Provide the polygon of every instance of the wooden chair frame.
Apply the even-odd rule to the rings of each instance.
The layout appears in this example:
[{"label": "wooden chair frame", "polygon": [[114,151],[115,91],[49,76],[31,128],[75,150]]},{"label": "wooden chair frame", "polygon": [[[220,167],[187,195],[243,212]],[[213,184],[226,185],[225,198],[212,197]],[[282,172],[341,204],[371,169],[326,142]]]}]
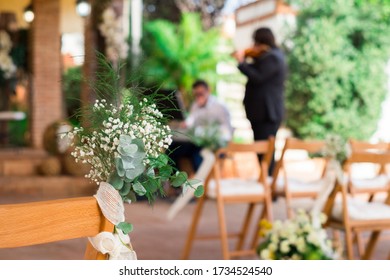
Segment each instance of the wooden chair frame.
[{"label": "wooden chair frame", "polygon": [[[288,176],[287,171],[285,167],[285,154],[290,150],[302,150],[312,154],[317,153],[324,147],[325,143],[324,141],[316,140],[302,140],[294,138],[287,138],[279,160],[276,165],[272,178],[271,188],[273,197],[284,196],[286,201],[287,216],[291,219],[293,215],[293,211],[291,207],[291,200],[295,198],[316,198],[318,193],[314,191],[310,192],[302,192],[296,193],[289,190],[288,183]],[[283,172],[284,180],[284,186],[282,192],[277,191],[277,181],[281,171]],[[322,178],[325,174],[325,165],[322,174]]]},{"label": "wooden chair frame", "polygon": [[[359,235],[362,231],[372,231],[371,235],[367,244],[366,248],[363,252],[359,250],[360,256],[364,259],[370,259],[374,250],[376,244],[380,236],[382,230],[390,229],[390,219],[372,220],[351,220],[349,216],[347,200],[348,195],[346,186],[343,186],[341,182],[337,182],[329,197],[324,207],[323,211],[328,217],[328,222],[324,225],[337,230],[341,230],[345,231],[345,238],[347,250],[347,259],[353,259],[353,234]],[[351,162],[371,162],[379,164],[385,164],[390,163],[390,153],[376,154],[374,153],[362,152],[360,153],[354,153],[349,160]],[[341,194],[342,201],[343,217],[342,221],[332,219],[332,211],[337,194]],[[390,206],[390,191],[388,191],[388,195],[384,203]]]},{"label": "wooden chair frame", "polygon": [[[258,220],[265,218],[272,221],[272,208],[271,193],[267,181],[268,166],[267,161],[271,158],[274,148],[274,139],[273,137],[266,141],[257,141],[252,144],[239,144],[231,143],[225,148],[219,150],[216,154],[216,161],[212,171],[209,175],[205,183],[205,195],[198,199],[197,205],[194,213],[181,259],[188,259],[193,243],[195,239],[201,240],[220,239],[222,247],[222,254],[224,259],[229,259],[236,257],[254,254],[258,239],[258,225],[251,243],[251,247],[248,251],[243,249],[244,242],[248,232],[249,226],[253,216],[254,209],[256,204],[260,203],[265,204]],[[222,196],[220,189],[221,169],[222,163],[226,157],[230,157],[235,153],[241,153],[244,152],[251,152],[259,154],[266,154],[260,164],[261,171],[258,180],[264,187],[264,191],[262,195],[250,195]],[[205,202],[209,197],[207,196],[209,183],[212,178],[216,181],[216,200],[218,215],[219,235],[197,236],[196,234],[197,228]],[[231,234],[227,232],[226,218],[224,210],[225,205],[231,203],[249,203],[242,227],[240,232]],[[229,251],[228,244],[228,238],[238,238],[235,251]]]},{"label": "wooden chair frame", "polygon": [[[376,143],[372,143],[364,141],[360,141],[351,139],[349,141],[351,147],[352,153],[357,153],[373,151],[379,152],[383,152],[390,151],[390,143],[382,142]],[[372,201],[376,193],[387,191],[390,187],[390,184],[386,189],[381,186],[377,188],[360,189],[356,189],[353,184],[352,180],[352,174],[351,165],[354,163],[349,160],[345,164],[344,168],[348,174],[348,191],[353,195],[361,193],[365,193],[370,195],[369,201]],[[386,164],[381,164],[377,175],[386,174]]]},{"label": "wooden chair frame", "polygon": [[[12,248],[46,243],[77,238],[88,237],[92,237],[103,231],[113,232],[115,226],[104,217],[95,198],[91,197],[76,198],[56,200],[28,203],[4,205],[0,205],[0,248]],[[92,245],[88,242],[84,258],[102,260],[107,259],[107,256],[95,250]]]}]

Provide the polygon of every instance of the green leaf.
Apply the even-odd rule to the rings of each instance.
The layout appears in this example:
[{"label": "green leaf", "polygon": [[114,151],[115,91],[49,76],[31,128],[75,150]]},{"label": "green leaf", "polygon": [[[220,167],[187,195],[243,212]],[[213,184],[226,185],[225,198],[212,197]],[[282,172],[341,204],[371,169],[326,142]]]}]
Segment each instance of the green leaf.
[{"label": "green leaf", "polygon": [[149,168],[146,173],[147,176],[150,177],[154,178],[156,174],[155,173],[154,169],[153,168]]},{"label": "green leaf", "polygon": [[195,197],[199,197],[203,196],[204,192],[204,188],[203,185],[199,185],[196,189],[194,193]]},{"label": "green leaf", "polygon": [[201,180],[197,179],[192,179],[188,180],[188,183],[192,186],[193,186],[202,182]]},{"label": "green leaf", "polygon": [[165,154],[160,154],[157,159],[157,160],[159,164],[158,168],[159,167],[162,167],[167,165],[169,161],[169,157]]},{"label": "green leaf", "polygon": [[120,190],[121,190],[124,184],[124,181],[115,171],[110,177],[108,181],[115,189]]},{"label": "green leaf", "polygon": [[130,200],[132,202],[136,202],[137,200],[135,193],[133,190],[129,190],[131,191],[127,194],[126,198]]},{"label": "green leaf", "polygon": [[158,188],[160,182],[159,181],[159,180],[152,178],[149,177],[144,183],[143,181],[143,186],[146,188],[147,192],[152,194],[156,192]]},{"label": "green leaf", "polygon": [[143,185],[139,182],[137,182],[133,184],[133,189],[137,194],[141,196],[145,195],[147,191],[146,190]]},{"label": "green leaf", "polygon": [[173,169],[171,166],[167,165],[164,166],[159,169],[159,176],[164,180],[168,179],[171,176]]},{"label": "green leaf", "polygon": [[121,158],[115,158],[116,171],[117,171],[118,176],[123,177],[125,175],[125,171],[122,160]]},{"label": "green leaf", "polygon": [[124,234],[126,234],[130,233],[133,229],[133,225],[129,223],[125,222],[122,222],[117,225],[116,224],[116,228],[117,228],[123,231]]},{"label": "green leaf", "polygon": [[174,175],[172,180],[171,182],[173,187],[179,187],[184,184],[187,180],[188,176],[185,172],[178,172],[178,173]]},{"label": "green leaf", "polygon": [[131,183],[125,183],[123,187],[119,192],[122,197],[123,197],[127,196],[130,191],[131,187]]}]

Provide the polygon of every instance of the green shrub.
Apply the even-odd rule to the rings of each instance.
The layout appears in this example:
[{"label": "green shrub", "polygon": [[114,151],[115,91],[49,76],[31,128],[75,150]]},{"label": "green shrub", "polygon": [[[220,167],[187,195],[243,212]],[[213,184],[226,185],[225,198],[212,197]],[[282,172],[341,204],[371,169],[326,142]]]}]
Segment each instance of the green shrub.
[{"label": "green shrub", "polygon": [[198,14],[190,13],[184,13],[179,24],[172,23],[166,20],[156,20],[146,23],[142,45],[145,58],[143,62],[143,69],[144,79],[148,85],[156,85],[171,89],[179,89],[184,95],[184,99],[188,105],[192,97],[190,94],[192,84],[197,78],[206,79],[213,87],[216,83],[217,77],[216,67],[218,62],[229,59],[229,55],[221,51],[221,47],[226,44],[223,40],[218,29],[212,28],[206,31],[203,30],[201,20]]},{"label": "green shrub", "polygon": [[291,128],[296,136],[304,138],[324,138],[327,133],[338,134],[345,138],[367,139],[375,132],[381,112],[381,106],[386,94],[386,82],[385,65],[390,56],[390,26],[388,18],[384,16],[381,5],[371,2],[355,0],[317,0],[315,1],[300,1],[300,11],[297,17],[297,28],[292,37],[293,47],[287,52],[289,67],[289,77],[286,89],[287,126]]}]

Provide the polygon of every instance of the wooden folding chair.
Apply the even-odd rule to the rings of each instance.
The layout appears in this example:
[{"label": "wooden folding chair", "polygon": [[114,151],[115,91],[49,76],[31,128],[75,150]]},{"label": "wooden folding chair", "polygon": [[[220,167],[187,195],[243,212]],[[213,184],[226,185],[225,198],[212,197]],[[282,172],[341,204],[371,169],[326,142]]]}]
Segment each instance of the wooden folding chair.
[{"label": "wooden folding chair", "polygon": [[[324,208],[324,213],[329,217],[326,225],[334,229],[345,231],[345,236],[347,251],[347,259],[353,259],[353,234],[359,234],[364,231],[373,231],[364,252],[358,252],[363,259],[370,259],[380,234],[382,230],[390,229],[390,192],[388,192],[388,196],[385,202],[373,202],[360,200],[347,194],[347,185],[343,182],[338,181],[328,198]],[[367,162],[379,164],[386,164],[390,163],[390,153],[376,153],[362,152],[360,153],[353,153],[348,160],[351,163],[360,163]],[[341,196],[341,200],[337,200],[335,196]]]},{"label": "wooden folding chair", "polygon": [[[263,208],[260,217],[257,222],[262,218],[272,220],[271,199],[270,189],[266,180],[268,167],[267,161],[269,161],[274,149],[274,137],[268,141],[257,141],[251,144],[239,144],[231,143],[225,148],[219,150],[216,154],[216,161],[214,165],[213,170],[205,184],[205,194],[198,201],[187,238],[184,250],[182,255],[182,259],[188,259],[194,240],[199,239],[207,240],[216,238],[221,240],[223,258],[228,259],[235,257],[254,254],[258,239],[258,227],[252,241],[250,249],[246,250],[243,249],[244,242],[247,235],[249,226],[253,215],[255,204],[263,204]],[[222,162],[228,158],[234,159],[234,155],[239,153],[248,153],[265,154],[264,158],[260,163],[260,167],[261,171],[258,179],[244,179],[237,177],[222,178],[221,171]],[[202,210],[205,203],[209,199],[215,200],[217,205],[220,235],[212,236],[196,236],[197,227],[199,222]],[[225,205],[231,203],[247,203],[249,205],[240,233],[228,234],[225,213],[224,211]],[[229,251],[228,244],[228,238],[233,237],[239,238],[234,251]]]},{"label": "wooden folding chair", "polygon": [[[366,194],[370,195],[369,200],[372,201],[375,194],[381,192],[387,192],[389,188],[388,180],[388,176],[386,173],[386,165],[382,165],[370,163],[350,162],[350,161],[345,164],[345,168],[348,174],[348,190],[352,195],[361,194]],[[352,153],[369,152],[384,152],[388,151],[390,144],[385,142],[371,143],[363,141],[359,141],[351,139],[349,142],[351,147]],[[369,176],[362,176],[362,173],[370,173]]]},{"label": "wooden folding chair", "polygon": [[[314,154],[319,153],[326,143],[323,141],[315,140],[301,140],[294,138],[287,138],[279,160],[275,168],[272,178],[270,177],[272,193],[274,197],[280,196],[285,197],[286,203],[287,214],[290,219],[293,215],[292,200],[296,198],[315,198],[322,187],[324,183],[324,173],[326,165],[326,160],[322,158],[311,158],[309,154]],[[292,153],[300,154],[295,156],[291,156]],[[288,159],[288,154],[290,155],[291,159]],[[297,176],[298,171],[301,176]],[[295,167],[295,171],[291,170]]]},{"label": "wooden folding chair", "polygon": [[[29,203],[20,204],[0,205],[0,248],[10,248],[26,246],[85,237],[92,237],[103,231],[113,232],[115,226],[107,220],[103,215],[95,198],[91,197],[66,199]],[[88,243],[84,258],[102,260],[107,258],[107,256],[95,250],[89,242]]]}]

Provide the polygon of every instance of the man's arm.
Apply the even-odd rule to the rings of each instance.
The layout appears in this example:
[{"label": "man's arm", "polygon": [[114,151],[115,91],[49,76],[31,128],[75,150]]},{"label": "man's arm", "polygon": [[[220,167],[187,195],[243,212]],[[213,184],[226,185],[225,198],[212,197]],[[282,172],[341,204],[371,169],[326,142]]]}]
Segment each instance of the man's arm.
[{"label": "man's arm", "polygon": [[244,62],[239,63],[238,68],[243,74],[247,76],[250,81],[257,84],[263,83],[263,82],[271,77],[277,72],[279,68],[279,64],[277,59],[274,55],[270,54],[266,54],[266,55],[253,65],[250,65],[244,61]]}]

